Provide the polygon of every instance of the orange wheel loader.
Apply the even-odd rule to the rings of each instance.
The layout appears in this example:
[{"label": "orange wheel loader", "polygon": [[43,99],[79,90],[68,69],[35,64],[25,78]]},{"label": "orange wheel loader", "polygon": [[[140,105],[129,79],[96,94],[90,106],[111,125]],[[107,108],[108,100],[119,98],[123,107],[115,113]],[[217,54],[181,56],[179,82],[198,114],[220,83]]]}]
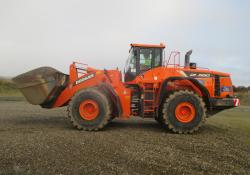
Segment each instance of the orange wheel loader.
[{"label": "orange wheel loader", "polygon": [[72,123],[77,129],[89,131],[96,131],[102,129],[114,118],[129,118],[132,116],[139,116],[143,118],[153,118],[162,125],[176,133],[192,133],[198,130],[204,123],[207,117],[211,116],[225,109],[231,108],[239,105],[239,99],[234,97],[233,89],[231,79],[229,74],[210,70],[206,68],[197,67],[196,63],[190,62],[191,50],[186,53],[184,65],[180,66],[180,52],[171,52],[169,57],[165,59],[164,54],[165,45],[161,44],[157,45],[145,44],[131,44],[129,55],[124,71],[124,78],[118,69],[112,70],[100,70],[89,67],[85,64],[74,62],[70,65],[69,72],[69,76],[49,67],[42,67],[17,76],[13,80],[26,98],[31,104],[39,105],[44,108],[52,108],[68,106],[67,114]]}]

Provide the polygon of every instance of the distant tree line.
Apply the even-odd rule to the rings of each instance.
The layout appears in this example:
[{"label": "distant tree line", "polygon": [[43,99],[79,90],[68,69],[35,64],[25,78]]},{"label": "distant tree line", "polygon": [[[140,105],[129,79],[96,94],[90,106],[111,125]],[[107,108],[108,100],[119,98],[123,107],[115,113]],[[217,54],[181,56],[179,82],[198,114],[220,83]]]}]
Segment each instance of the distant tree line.
[{"label": "distant tree line", "polygon": [[233,84],[233,88],[234,92],[246,92],[250,91],[250,86],[246,87],[248,86],[234,86]]}]

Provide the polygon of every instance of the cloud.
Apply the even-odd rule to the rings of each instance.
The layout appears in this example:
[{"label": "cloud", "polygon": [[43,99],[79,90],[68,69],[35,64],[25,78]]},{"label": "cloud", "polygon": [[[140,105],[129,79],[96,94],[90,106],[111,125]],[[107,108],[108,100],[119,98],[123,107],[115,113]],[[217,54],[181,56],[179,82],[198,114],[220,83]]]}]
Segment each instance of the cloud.
[{"label": "cloud", "polygon": [[[243,1],[240,4],[233,1],[205,1],[191,0],[187,1],[175,0],[132,0],[122,1],[112,0],[100,1],[94,0],[90,1],[74,0],[72,1],[60,0],[48,1],[50,0],[38,1],[27,0],[19,1],[12,0],[8,1],[1,1],[0,6],[0,64],[2,67],[0,70],[0,75],[13,76],[33,68],[45,65],[48,65],[68,73],[68,66],[74,60],[78,60],[98,68],[111,68],[118,67],[123,68],[128,54],[129,45],[131,42],[150,43],[158,43],[163,42],[167,44],[167,54],[171,50],[179,50],[184,52],[191,48],[195,49],[193,56],[196,62],[203,67],[208,67],[215,68],[219,70],[226,70],[238,60],[237,68],[244,68],[248,63],[248,56],[245,52],[250,50],[247,35],[250,25],[248,21],[250,13],[248,9],[250,3]],[[235,77],[242,77],[245,72],[239,71],[234,71]],[[248,78],[241,80],[237,78],[236,81],[239,84],[250,82]],[[12,69],[8,68],[12,65]]]}]

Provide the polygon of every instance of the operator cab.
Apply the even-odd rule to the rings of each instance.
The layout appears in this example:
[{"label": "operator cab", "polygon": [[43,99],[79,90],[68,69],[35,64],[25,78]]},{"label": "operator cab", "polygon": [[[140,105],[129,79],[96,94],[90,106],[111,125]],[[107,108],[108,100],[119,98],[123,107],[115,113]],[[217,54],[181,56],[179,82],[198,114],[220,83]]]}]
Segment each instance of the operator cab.
[{"label": "operator cab", "polygon": [[162,44],[158,45],[138,44],[131,44],[131,48],[129,52],[130,53],[127,61],[126,64],[124,72],[125,74],[125,82],[131,81],[136,78],[137,75],[144,73],[144,72],[156,67],[162,66],[163,58],[163,51],[165,47],[166,46]]}]

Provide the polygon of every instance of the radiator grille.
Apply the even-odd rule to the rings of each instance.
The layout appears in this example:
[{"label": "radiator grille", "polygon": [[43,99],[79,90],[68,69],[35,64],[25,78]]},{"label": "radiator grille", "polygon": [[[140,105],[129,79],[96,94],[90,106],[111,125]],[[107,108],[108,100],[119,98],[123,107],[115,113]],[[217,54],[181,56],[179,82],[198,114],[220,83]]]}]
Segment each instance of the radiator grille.
[{"label": "radiator grille", "polygon": [[220,76],[219,75],[215,75],[215,81],[214,94],[216,96],[220,96]]}]

